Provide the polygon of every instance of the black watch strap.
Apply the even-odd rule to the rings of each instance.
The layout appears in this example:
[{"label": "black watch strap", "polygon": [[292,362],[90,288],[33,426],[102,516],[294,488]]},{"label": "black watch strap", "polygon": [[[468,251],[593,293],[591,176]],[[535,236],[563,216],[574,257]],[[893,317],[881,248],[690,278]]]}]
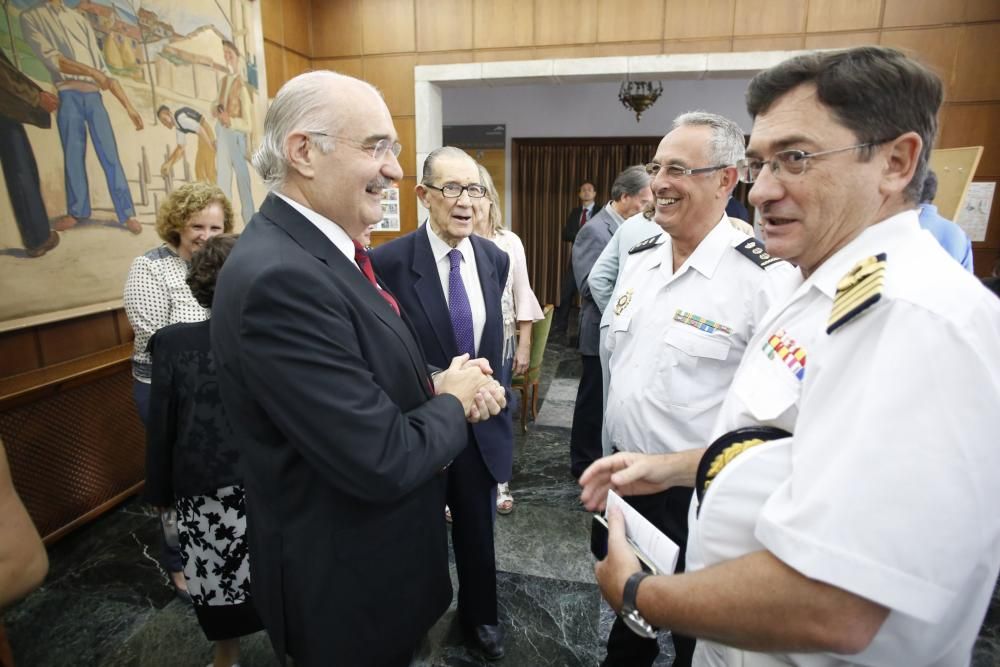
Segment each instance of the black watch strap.
[{"label": "black watch strap", "polygon": [[640,570],[629,577],[624,586],[622,610],[620,616],[627,627],[639,636],[650,638],[656,638],[656,630],[642,617],[637,608],[637,592],[639,585],[650,573]]},{"label": "black watch strap", "polygon": [[641,570],[632,574],[625,583],[623,594],[623,610],[627,612],[633,611],[637,609],[636,602],[638,586],[646,577],[651,576],[648,572]]}]

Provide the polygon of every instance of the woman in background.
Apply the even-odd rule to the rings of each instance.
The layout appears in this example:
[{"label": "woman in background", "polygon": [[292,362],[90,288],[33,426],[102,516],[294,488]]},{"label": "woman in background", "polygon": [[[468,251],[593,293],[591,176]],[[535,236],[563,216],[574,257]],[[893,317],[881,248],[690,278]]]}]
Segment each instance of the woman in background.
[{"label": "woman in background", "polygon": [[[178,323],[160,329],[149,342],[153,357],[151,397],[148,418],[145,498],[160,509],[175,508],[183,572],[200,626],[209,640],[214,641],[214,667],[231,667],[239,658],[239,637],[263,628],[250,599],[248,546],[245,539],[246,519],[239,451],[222,404],[210,342],[209,320],[193,323]],[[212,237],[194,254],[187,282],[195,299],[207,310],[211,306],[217,275],[237,238],[229,234]]]},{"label": "woman in background", "polygon": [[[542,309],[530,286],[523,243],[518,236],[504,227],[498,194],[490,174],[482,165],[478,165],[481,184],[487,188],[487,196],[473,200],[475,227],[475,233],[492,241],[510,256],[510,268],[502,297],[502,306],[504,334],[503,364],[500,375],[500,382],[510,389],[512,377],[524,373],[528,368],[530,357],[532,323],[544,317]],[[501,514],[509,514],[513,508],[513,499],[509,489],[509,483],[498,484],[497,511]]]},{"label": "woman in background", "polygon": [[[170,194],[157,213],[156,230],[164,243],[133,260],[124,288],[124,308],[134,332],[134,349],[132,357],[133,395],[140,418],[148,429],[147,419],[152,371],[151,358],[146,348],[150,338],[162,327],[179,322],[198,322],[208,318],[208,311],[196,301],[185,281],[192,254],[210,238],[233,229],[233,214],[231,205],[217,185],[198,182],[179,187]],[[177,546],[172,538],[174,517],[171,513],[160,517],[164,526],[162,564],[169,573],[178,595],[189,602]]]}]

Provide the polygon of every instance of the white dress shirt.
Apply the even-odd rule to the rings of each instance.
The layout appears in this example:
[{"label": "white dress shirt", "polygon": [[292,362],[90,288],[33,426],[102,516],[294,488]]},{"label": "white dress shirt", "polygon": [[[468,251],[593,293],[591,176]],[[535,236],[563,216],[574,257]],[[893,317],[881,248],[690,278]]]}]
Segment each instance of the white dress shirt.
[{"label": "white dress shirt", "polygon": [[342,227],[324,216],[293,200],[280,192],[275,191],[274,194],[282,199],[305,217],[321,231],[331,242],[357,267],[355,260],[355,249],[353,240]]},{"label": "white dress shirt", "polygon": [[[469,238],[463,238],[456,247],[462,254],[462,261],[460,271],[472,312],[475,350],[478,352],[486,319],[486,309],[479,278],[474,250]],[[445,301],[450,307],[449,294],[449,285],[451,266],[451,261],[448,254],[453,248],[434,233],[429,223],[425,222],[424,227],[430,241],[431,250],[437,267]]]}]

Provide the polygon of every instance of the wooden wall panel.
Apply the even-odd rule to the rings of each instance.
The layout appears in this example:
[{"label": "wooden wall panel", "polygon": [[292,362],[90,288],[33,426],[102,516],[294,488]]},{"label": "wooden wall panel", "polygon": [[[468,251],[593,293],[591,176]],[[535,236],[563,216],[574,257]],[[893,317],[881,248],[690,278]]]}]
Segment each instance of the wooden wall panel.
[{"label": "wooden wall panel", "polygon": [[261,15],[263,36],[265,40],[270,40],[279,45],[284,45],[284,33],[282,11],[282,4],[283,0],[261,0]]},{"label": "wooden wall panel", "polygon": [[805,28],[807,12],[807,0],[768,0],[764,2],[760,0],[737,0],[735,10],[734,35],[771,35],[801,33]]},{"label": "wooden wall panel", "polygon": [[399,55],[401,56],[365,57],[363,61],[363,78],[379,88],[382,92],[389,110],[393,115],[404,116],[413,116],[415,112],[414,108],[414,79],[413,72],[416,62],[416,57],[412,55]]},{"label": "wooden wall panel", "polygon": [[283,55],[284,65],[284,73],[286,80],[293,78],[299,74],[303,73],[312,69],[312,67],[310,59],[286,48]]},{"label": "wooden wall panel", "polygon": [[639,42],[632,42],[601,44],[596,45],[596,56],[601,57],[630,56],[649,55],[657,55],[663,53],[663,42],[658,40],[657,41]]},{"label": "wooden wall panel", "polygon": [[473,9],[472,0],[416,0],[416,36],[418,52],[471,49],[473,45]]},{"label": "wooden wall panel", "polygon": [[885,6],[882,27],[936,25],[962,21],[965,13],[965,2],[956,0],[885,0]]},{"label": "wooden wall panel", "polygon": [[0,334],[0,377],[7,377],[36,369],[41,367],[41,363],[35,329],[29,328]]},{"label": "wooden wall panel", "polygon": [[117,346],[119,342],[115,324],[115,313],[104,312],[71,320],[40,326],[37,330],[41,351],[42,361],[45,366],[78,358]]},{"label": "wooden wall panel", "polygon": [[[954,69],[955,76],[950,97],[950,101],[980,101],[1000,99],[1000,23],[985,24],[964,26],[958,44],[956,61]],[[1000,132],[1000,128],[994,128],[994,132]]]},{"label": "wooden wall panel", "polygon": [[733,32],[736,0],[665,0],[664,25],[664,39],[672,39],[731,36]]},{"label": "wooden wall panel", "polygon": [[698,40],[670,41],[665,41],[662,53],[669,54],[694,53],[732,52],[732,38],[716,38],[718,39]]},{"label": "wooden wall panel", "polygon": [[850,32],[815,34],[806,34],[804,48],[809,49],[822,49],[845,48],[867,45],[879,45],[879,31],[871,31],[869,32]]},{"label": "wooden wall panel", "polygon": [[480,62],[508,61],[531,60],[533,57],[533,49],[529,48],[524,49],[474,50],[474,62]]},{"label": "wooden wall panel", "polygon": [[474,41],[473,45],[475,49],[489,49],[507,47],[524,47],[532,45],[534,32],[534,0],[474,0],[473,10],[474,18]]},{"label": "wooden wall panel", "polygon": [[362,58],[337,58],[335,59],[315,59],[311,60],[313,69],[326,69],[357,78],[363,79]]},{"label": "wooden wall panel", "polygon": [[401,229],[400,234],[404,234],[416,229],[420,221],[417,218],[417,208],[416,197],[414,193],[417,181],[416,177],[411,177],[407,176],[398,183],[400,194],[400,221]]},{"label": "wooden wall panel", "polygon": [[895,47],[915,57],[936,72],[944,83],[946,99],[950,99],[951,94],[954,66],[956,61],[958,42],[961,37],[962,29],[957,27],[945,28],[882,31],[881,45]]},{"label": "wooden wall panel", "polygon": [[882,0],[809,0],[806,28],[807,32],[817,32],[847,30],[865,30],[879,27]]},{"label": "wooden wall panel", "polygon": [[416,176],[415,151],[416,144],[415,135],[415,118],[411,116],[396,116],[392,119],[398,135],[398,140],[401,144],[403,148],[398,159],[403,170],[404,176]]},{"label": "wooden wall panel", "polygon": [[343,56],[360,56],[363,52],[362,36],[363,32],[362,15],[359,0],[342,0],[335,2],[328,0],[312,0],[311,9],[312,13],[313,57],[325,58]]},{"label": "wooden wall panel", "polygon": [[539,46],[547,45],[594,44],[597,39],[597,0],[536,0],[534,10],[534,44]]},{"label": "wooden wall panel", "polygon": [[268,97],[273,98],[282,85],[287,79],[285,75],[284,60],[284,48],[278,44],[265,40],[264,45],[265,64],[267,81]]},{"label": "wooden wall panel", "polygon": [[129,323],[124,307],[115,311],[116,325],[119,343],[128,343],[134,341],[134,331]]},{"label": "wooden wall panel", "polygon": [[597,56],[597,44],[587,44],[589,45],[569,46],[560,46],[538,47],[533,50],[533,59],[589,58]]},{"label": "wooden wall panel", "polygon": [[996,0],[966,0],[966,12],[964,18],[966,22],[979,21],[1000,20],[1000,3]]},{"label": "wooden wall panel", "polygon": [[418,53],[416,61],[417,66],[463,63],[470,63],[475,61],[475,52],[471,50],[465,50],[463,51],[435,52],[429,53]]},{"label": "wooden wall panel", "polygon": [[312,40],[310,0],[281,0],[283,28],[284,37],[283,42],[284,48],[293,50],[307,57],[311,57],[313,52],[311,44]]},{"label": "wooden wall panel", "polygon": [[597,13],[597,42],[606,42],[654,40],[662,39],[664,7],[663,0],[632,0],[625,5],[618,0],[598,0]]},{"label": "wooden wall panel", "polygon": [[755,51],[782,50],[797,50],[803,48],[804,38],[801,34],[792,36],[750,37],[737,37],[732,40],[732,51],[736,52]]},{"label": "wooden wall panel", "polygon": [[939,116],[939,133],[937,147],[944,148],[952,148],[979,145],[984,146],[984,151],[977,169],[977,176],[1000,177],[1000,134],[997,130],[1000,126],[1000,101],[986,104],[945,104]]},{"label": "wooden wall panel", "polygon": [[363,48],[365,54],[408,53],[415,51],[415,18],[413,0],[364,0],[361,5],[362,15]]}]

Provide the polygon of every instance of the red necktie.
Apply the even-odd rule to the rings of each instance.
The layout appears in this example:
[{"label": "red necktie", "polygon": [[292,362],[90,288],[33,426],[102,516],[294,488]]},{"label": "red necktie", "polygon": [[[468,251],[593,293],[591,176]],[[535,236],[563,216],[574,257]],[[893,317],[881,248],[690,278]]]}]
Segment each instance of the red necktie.
[{"label": "red necktie", "polygon": [[580,223],[581,228],[587,221],[588,219],[588,210],[587,208],[583,208]]},{"label": "red necktie", "polygon": [[355,260],[364,275],[377,291],[389,304],[399,316],[400,312],[397,302],[391,294],[378,286],[374,274],[367,252],[361,244],[357,241],[353,241],[355,249]]}]

